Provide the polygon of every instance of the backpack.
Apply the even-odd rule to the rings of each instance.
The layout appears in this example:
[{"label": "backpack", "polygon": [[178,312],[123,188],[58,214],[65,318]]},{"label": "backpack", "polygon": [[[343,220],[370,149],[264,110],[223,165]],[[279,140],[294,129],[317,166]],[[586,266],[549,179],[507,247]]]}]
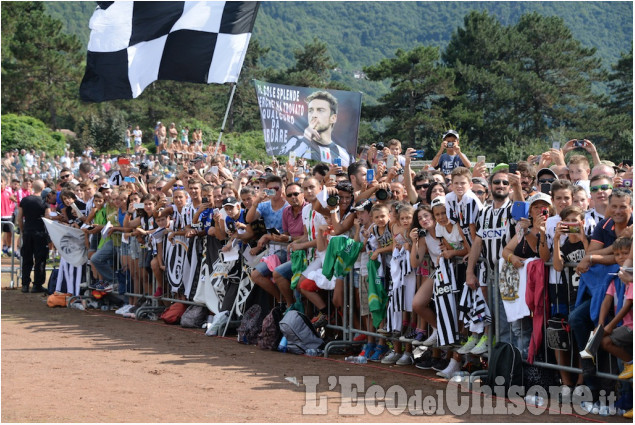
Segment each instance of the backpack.
[{"label": "backpack", "polygon": [[204,323],[206,323],[207,317],[209,313],[207,308],[202,306],[196,305],[190,305],[185,311],[181,317],[180,322],[181,327],[188,328],[201,328]]},{"label": "backpack", "polygon": [[280,322],[280,328],[283,336],[287,338],[287,351],[296,354],[304,354],[309,349],[323,348],[324,342],[320,337],[310,321],[305,315],[295,310],[291,310],[284,316]]},{"label": "backpack", "polygon": [[280,322],[283,317],[283,308],[280,306],[275,306],[263,320],[261,331],[258,336],[258,347],[267,350],[276,350],[282,337],[282,333],[280,329]]},{"label": "backpack", "polygon": [[165,324],[178,324],[187,307],[185,304],[176,302],[171,305],[161,314],[160,319],[164,320]]},{"label": "backpack", "polygon": [[523,385],[523,371],[522,358],[520,350],[512,344],[505,342],[497,342],[492,351],[491,357],[489,361],[489,367],[487,377],[487,384],[492,387],[499,385],[496,381],[496,377],[500,376],[504,378],[504,382],[502,384],[505,388],[505,394],[512,385],[519,386]]},{"label": "backpack", "polygon": [[258,334],[262,326],[263,319],[262,318],[262,308],[257,303],[248,309],[243,315],[240,325],[237,330],[238,336],[238,342],[249,345],[256,344],[258,339]]}]

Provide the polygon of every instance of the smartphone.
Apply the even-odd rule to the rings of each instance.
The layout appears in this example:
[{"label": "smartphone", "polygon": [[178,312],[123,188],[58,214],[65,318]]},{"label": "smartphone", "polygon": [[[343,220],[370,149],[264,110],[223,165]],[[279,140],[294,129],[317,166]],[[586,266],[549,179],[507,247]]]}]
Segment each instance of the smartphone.
[{"label": "smartphone", "polygon": [[201,202],[203,203],[207,203],[209,202],[209,198],[207,197],[202,197]]},{"label": "smartphone", "polygon": [[568,233],[581,233],[580,228],[580,226],[578,222],[561,222],[562,226],[565,228],[565,232]]},{"label": "smartphone", "polygon": [[228,233],[232,233],[236,232],[236,225],[233,221],[228,223],[227,224],[227,230],[230,232]]},{"label": "smartphone", "polygon": [[218,166],[211,166],[211,170],[212,174],[217,175],[218,175],[219,171],[219,170]]},{"label": "smartphone", "polygon": [[119,158],[118,160],[118,164],[121,165],[130,165],[130,160],[126,158]]},{"label": "smartphone", "polygon": [[388,155],[386,165],[387,165],[387,169],[394,167],[395,163],[395,156],[393,155]]},{"label": "smartphone", "polygon": [[483,162],[484,164],[486,157],[484,155],[480,155],[478,156],[477,157],[477,162]]},{"label": "smartphone", "polygon": [[515,174],[517,172],[518,168],[518,164],[516,163],[510,163],[509,166],[509,173]]},{"label": "smartphone", "polygon": [[371,168],[367,170],[366,177],[367,183],[372,183],[374,179],[374,169]]},{"label": "smartphone", "polygon": [[512,207],[512,218],[517,221],[518,221],[522,218],[528,218],[529,216],[529,205],[527,202],[521,201],[515,201]]},{"label": "smartphone", "polygon": [[549,195],[551,191],[551,183],[541,183],[540,188],[541,193],[547,194]]},{"label": "smartphone", "polygon": [[583,148],[585,146],[585,142],[584,139],[579,139],[575,141],[574,142],[574,147],[577,148]]},{"label": "smartphone", "polygon": [[144,203],[134,203],[133,206],[136,209],[143,209],[144,207]]},{"label": "smartphone", "polygon": [[131,167],[130,170],[131,173],[135,174],[139,173],[139,168],[137,167]]},{"label": "smartphone", "polygon": [[305,172],[303,167],[297,167],[296,172],[298,174],[303,174]]},{"label": "smartphone", "polygon": [[173,197],[166,197],[166,200],[168,204],[174,203],[173,202]]},{"label": "smartphone", "polygon": [[542,155],[539,155],[533,159],[532,162],[534,164],[539,164],[541,160]]},{"label": "smartphone", "polygon": [[560,142],[558,141],[553,141],[552,144],[552,148],[555,149],[560,149]]},{"label": "smartphone", "polygon": [[280,235],[280,232],[275,228],[266,229],[268,230],[266,231],[270,234],[276,235]]},{"label": "smartphone", "polygon": [[342,166],[342,163],[341,158],[335,158],[333,162],[334,165],[340,167]]},{"label": "smartphone", "polygon": [[632,167],[633,163],[632,159],[623,159],[622,161],[622,165]]},{"label": "smartphone", "polygon": [[124,182],[133,183],[135,182],[135,178],[133,177],[124,177]]},{"label": "smartphone", "polygon": [[423,160],[424,158],[425,151],[423,149],[414,151],[411,157],[413,159]]},{"label": "smartphone", "polygon": [[334,175],[330,175],[329,177],[330,181],[335,182],[336,180],[336,176]]},{"label": "smartphone", "polygon": [[289,155],[289,161],[288,161],[290,165],[295,166],[296,164],[296,154],[295,152],[291,152]]},{"label": "smartphone", "polygon": [[549,217],[549,208],[545,207],[544,206],[541,210],[541,216],[542,214],[545,218],[545,219]]},{"label": "smartphone", "polygon": [[268,196],[274,196],[276,192],[276,190],[272,189],[264,189],[264,193]]}]

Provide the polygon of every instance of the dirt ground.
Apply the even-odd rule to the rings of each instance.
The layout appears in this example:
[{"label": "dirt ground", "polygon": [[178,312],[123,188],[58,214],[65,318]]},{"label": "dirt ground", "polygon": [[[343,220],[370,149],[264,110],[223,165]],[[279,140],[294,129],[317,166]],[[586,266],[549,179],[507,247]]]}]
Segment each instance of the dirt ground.
[{"label": "dirt ground", "polygon": [[[478,414],[474,410],[455,415],[448,408],[446,399],[443,412],[431,415],[421,414],[421,405],[410,411],[405,406],[408,396],[415,400],[446,393],[447,382],[434,378],[434,371],[422,371],[412,367],[348,364],[338,355],[332,359],[316,358],[260,350],[256,347],[238,344],[234,338],[206,337],[202,330],[185,329],[163,323],[122,318],[109,311],[82,311],[62,308],[48,309],[41,294],[23,294],[18,290],[7,289],[4,278],[1,299],[2,326],[1,417],[2,422],[356,422],[592,422],[603,420],[626,422],[623,418],[553,414],[545,410],[538,418],[526,410],[520,414]],[[368,407],[348,408],[346,403],[352,401],[341,388],[349,375],[363,381],[361,399],[366,394]],[[394,415],[381,402],[393,403],[396,397],[389,389],[395,384],[404,388],[404,406]],[[472,397],[471,409],[483,404],[483,397],[462,392],[461,396]],[[367,392],[369,388],[380,389],[377,397]],[[314,388],[318,378],[317,394],[306,389]]]}]

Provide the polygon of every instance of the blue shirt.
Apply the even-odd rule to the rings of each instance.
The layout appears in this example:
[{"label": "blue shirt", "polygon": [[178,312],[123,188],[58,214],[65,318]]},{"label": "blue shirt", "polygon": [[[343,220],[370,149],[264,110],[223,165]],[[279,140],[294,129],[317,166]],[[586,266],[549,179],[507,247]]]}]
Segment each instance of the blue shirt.
[{"label": "blue shirt", "polygon": [[448,153],[443,153],[439,159],[439,163],[437,168],[440,168],[442,173],[445,175],[451,174],[452,170],[457,167],[464,165],[459,156],[460,155],[456,155],[452,156],[447,154]]},{"label": "blue shirt", "polygon": [[267,229],[276,228],[281,234],[283,231],[282,218],[285,207],[289,205],[286,201],[282,208],[276,211],[272,210],[271,201],[266,201],[258,205],[257,210],[260,215],[264,220]]},{"label": "blue shirt", "polygon": [[201,212],[201,213],[199,217],[199,223],[202,223],[203,228],[207,234],[209,228],[213,226],[213,214],[214,208],[208,208]]}]

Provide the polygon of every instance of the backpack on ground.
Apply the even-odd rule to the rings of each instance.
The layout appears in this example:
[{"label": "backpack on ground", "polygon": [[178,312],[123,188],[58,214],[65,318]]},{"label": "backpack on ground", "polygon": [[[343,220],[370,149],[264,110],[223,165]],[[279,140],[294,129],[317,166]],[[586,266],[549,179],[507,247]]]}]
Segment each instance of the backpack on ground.
[{"label": "backpack on ground", "polygon": [[283,336],[287,338],[287,348],[288,352],[296,354],[304,354],[309,349],[323,348],[324,342],[320,337],[310,321],[304,314],[294,310],[289,310],[280,322],[280,328]]},{"label": "backpack on ground", "polygon": [[248,309],[243,315],[240,325],[237,330],[238,336],[238,342],[249,345],[256,344],[258,339],[258,335],[261,329],[263,320],[262,317],[262,308],[257,303]]},{"label": "backpack on ground", "polygon": [[208,308],[202,306],[196,305],[190,305],[185,311],[181,317],[180,322],[181,327],[188,328],[201,328],[206,321],[209,314]]},{"label": "backpack on ground", "polygon": [[[511,385],[518,386],[523,385],[523,371],[522,358],[520,350],[512,344],[505,342],[497,342],[492,351],[491,357],[489,360],[489,366],[487,378],[487,384],[491,387],[501,385],[505,387],[506,395]],[[503,377],[504,381],[499,384],[496,380],[498,376]]]},{"label": "backpack on ground", "polygon": [[284,312],[282,306],[275,306],[264,319],[262,324],[261,331],[258,335],[258,347],[267,350],[276,350],[282,337],[282,333],[280,329],[280,322],[283,317]]},{"label": "backpack on ground", "polygon": [[178,324],[187,307],[185,304],[176,302],[171,305],[161,314],[160,319],[164,320],[165,324]]}]

